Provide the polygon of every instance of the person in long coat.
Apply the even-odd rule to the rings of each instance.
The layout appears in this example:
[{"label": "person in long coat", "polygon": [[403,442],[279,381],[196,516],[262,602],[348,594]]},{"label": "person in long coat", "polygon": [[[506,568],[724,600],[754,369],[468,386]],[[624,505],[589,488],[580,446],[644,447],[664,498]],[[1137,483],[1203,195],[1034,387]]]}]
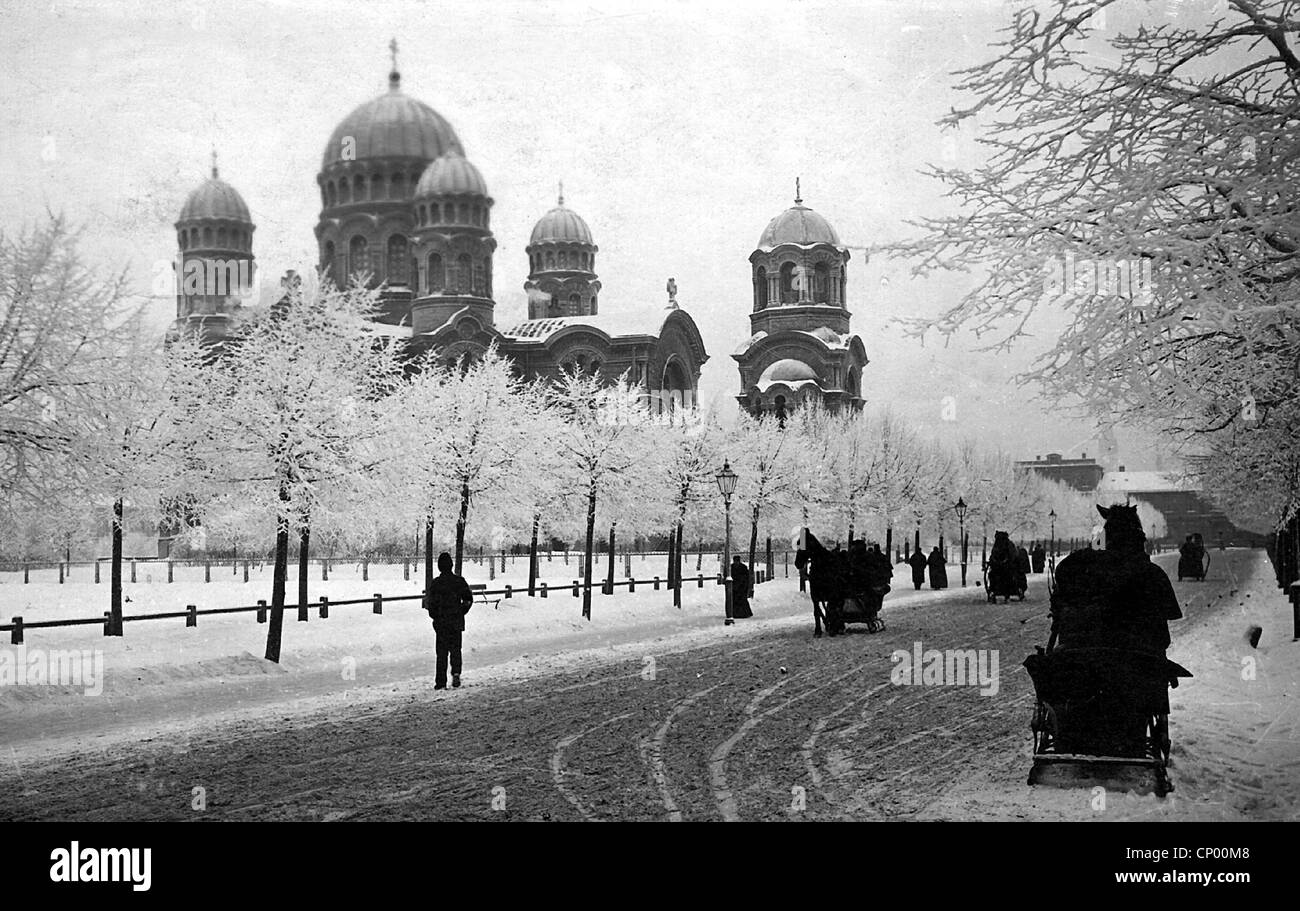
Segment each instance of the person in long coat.
[{"label": "person in long coat", "polygon": [[946,562],[937,544],[933,549],[927,561],[931,589],[945,589],[948,585],[946,570]]},{"label": "person in long coat", "polygon": [[732,616],[737,619],[747,619],[753,616],[749,598],[751,574],[749,569],[741,560],[739,556],[735,556],[731,565],[732,589],[732,599],[733,603]]},{"label": "person in long coat", "polygon": [[925,581],[927,562],[926,557],[919,547],[911,553],[907,561],[911,568],[912,574],[912,579],[915,590],[920,590]]},{"label": "person in long coat", "polygon": [[1019,590],[1022,594],[1027,591],[1027,576],[1031,571],[1031,561],[1029,553],[1024,546],[1018,546],[1016,563],[1017,573],[1016,577]]},{"label": "person in long coat", "polygon": [[1032,571],[1036,574],[1040,574],[1044,572],[1047,554],[1046,549],[1041,542],[1037,542],[1034,547],[1031,553],[1032,561]]}]

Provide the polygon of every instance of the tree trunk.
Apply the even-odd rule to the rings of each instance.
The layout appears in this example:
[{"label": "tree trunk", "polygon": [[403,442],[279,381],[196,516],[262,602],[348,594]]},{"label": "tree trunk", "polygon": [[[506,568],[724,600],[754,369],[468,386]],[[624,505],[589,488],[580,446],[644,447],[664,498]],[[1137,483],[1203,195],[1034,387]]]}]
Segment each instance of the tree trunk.
[{"label": "tree trunk", "polygon": [[754,589],[754,580],[757,574],[754,569],[757,551],[759,513],[759,507],[756,503],[752,512],[751,534],[748,555],[748,563],[750,571],[750,579],[748,597],[753,597]]},{"label": "tree trunk", "polygon": [[614,592],[615,570],[615,552],[616,540],[615,533],[616,523],[612,523],[610,527],[609,538],[608,566],[606,589],[608,594],[612,595]]},{"label": "tree trunk", "polygon": [[589,487],[588,510],[586,529],[585,556],[583,570],[584,580],[583,603],[582,615],[586,620],[591,620],[591,591],[592,563],[594,543],[594,527],[595,523],[597,490],[594,478]]},{"label": "tree trunk", "polygon": [[673,599],[675,607],[680,608],[681,604],[682,571],[683,549],[684,520],[679,514],[679,519],[676,534],[676,550],[674,566]]},{"label": "tree trunk", "polygon": [[427,597],[430,590],[434,577],[433,533],[434,523],[432,515],[426,515],[424,523],[425,552],[424,557],[424,589],[425,597],[424,606],[427,610],[428,606]]},{"label": "tree trunk", "polygon": [[675,545],[676,527],[671,527],[668,542],[668,552],[666,581],[669,589],[671,590],[673,586],[674,574]]},{"label": "tree trunk", "polygon": [[893,549],[893,534],[892,525],[887,527],[886,534],[886,542],[884,551],[886,555],[892,560],[894,556]]},{"label": "tree trunk", "polygon": [[454,569],[456,574],[461,574],[464,548],[464,539],[468,513],[470,494],[469,484],[466,482],[462,484],[460,508],[457,524]]},{"label": "tree trunk", "polygon": [[529,574],[528,593],[530,597],[535,595],[538,570],[538,538],[540,518],[540,514],[534,514],[531,533],[529,556]]},{"label": "tree trunk", "polygon": [[122,600],[123,499],[117,498],[113,505],[110,600],[111,628],[113,636],[123,636]]},{"label": "tree trunk", "polygon": [[[287,560],[289,529],[289,520],[287,516],[279,515],[276,524],[276,539],[271,612],[268,629],[266,660],[276,663],[280,660],[287,571]],[[282,503],[287,502],[289,498],[287,487],[281,484],[279,496]]]},{"label": "tree trunk", "polygon": [[309,561],[310,531],[309,522],[305,517],[300,530],[298,570],[298,605],[305,608],[308,604]]}]

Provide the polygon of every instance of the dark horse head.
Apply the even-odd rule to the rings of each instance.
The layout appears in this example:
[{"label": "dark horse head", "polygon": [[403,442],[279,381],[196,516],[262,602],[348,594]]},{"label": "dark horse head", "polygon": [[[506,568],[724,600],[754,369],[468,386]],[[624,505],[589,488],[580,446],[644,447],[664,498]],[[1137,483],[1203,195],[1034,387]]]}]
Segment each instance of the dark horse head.
[{"label": "dark horse head", "polygon": [[1118,504],[1108,507],[1097,506],[1098,511],[1104,520],[1105,546],[1106,550],[1123,551],[1144,551],[1146,538],[1136,507]]}]

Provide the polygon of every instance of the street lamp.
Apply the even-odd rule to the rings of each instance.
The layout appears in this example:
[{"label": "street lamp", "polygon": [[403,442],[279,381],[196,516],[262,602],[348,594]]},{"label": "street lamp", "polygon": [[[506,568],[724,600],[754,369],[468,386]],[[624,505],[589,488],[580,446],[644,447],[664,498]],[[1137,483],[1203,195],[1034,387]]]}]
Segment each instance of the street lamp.
[{"label": "street lamp", "polygon": [[1053,508],[1049,513],[1049,518],[1051,522],[1051,545],[1049,550],[1050,566],[1054,574],[1055,558],[1056,554],[1055,547],[1055,528],[1056,514]]},{"label": "street lamp", "polygon": [[731,498],[736,488],[738,476],[731,468],[728,461],[724,459],[724,467],[715,474],[719,490],[724,499],[725,515],[725,537],[723,569],[725,625],[733,625],[732,589],[730,579],[731,547]]},{"label": "street lamp", "polygon": [[963,499],[960,495],[954,508],[959,518],[959,532],[961,544],[961,580],[962,587],[966,587],[967,565],[967,551],[966,538],[964,530],[964,517],[968,508]]}]

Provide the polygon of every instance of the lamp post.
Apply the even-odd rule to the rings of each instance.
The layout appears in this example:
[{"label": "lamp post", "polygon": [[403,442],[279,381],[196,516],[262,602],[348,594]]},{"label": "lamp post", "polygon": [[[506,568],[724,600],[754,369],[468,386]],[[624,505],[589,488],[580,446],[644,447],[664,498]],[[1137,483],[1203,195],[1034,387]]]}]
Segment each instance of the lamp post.
[{"label": "lamp post", "polygon": [[1049,513],[1049,517],[1051,524],[1051,545],[1049,551],[1049,565],[1054,576],[1055,556],[1056,556],[1055,545],[1055,528],[1056,514],[1053,508]]},{"label": "lamp post", "polygon": [[964,530],[964,517],[968,508],[963,499],[960,495],[954,508],[959,518],[959,531],[961,546],[960,562],[961,564],[961,583],[962,587],[966,587],[967,567],[967,555],[966,538]]},{"label": "lamp post", "polygon": [[725,519],[725,529],[723,571],[725,625],[733,625],[733,613],[732,590],[730,575],[731,551],[731,498],[736,488],[738,477],[731,468],[728,461],[724,459],[724,467],[715,474],[719,490],[724,499]]}]

